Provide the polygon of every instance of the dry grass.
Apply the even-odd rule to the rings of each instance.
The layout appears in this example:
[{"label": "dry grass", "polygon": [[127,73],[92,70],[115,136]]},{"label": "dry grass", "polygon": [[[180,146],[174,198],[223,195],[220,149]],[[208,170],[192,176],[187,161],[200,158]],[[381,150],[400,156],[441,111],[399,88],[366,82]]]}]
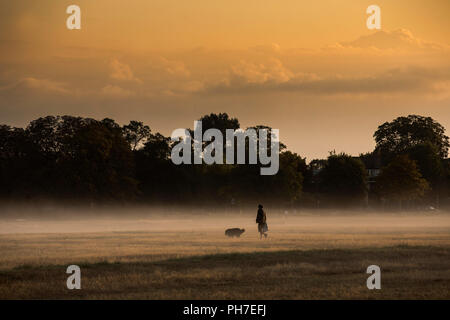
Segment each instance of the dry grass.
[{"label": "dry grass", "polygon": [[[320,299],[376,298],[380,299],[399,298],[450,299],[450,220],[449,216],[433,217],[348,217],[273,217],[269,221],[270,239],[260,241],[257,237],[255,225],[246,217],[235,217],[231,219],[195,218],[172,220],[152,218],[137,220],[68,221],[3,221],[0,233],[0,279],[0,299],[69,299],[73,298],[94,299]],[[82,290],[68,290],[65,286],[66,276],[65,269],[70,264],[79,264],[82,270]],[[367,290],[365,269],[373,263],[382,268],[382,291]],[[239,240],[224,237],[224,229],[231,226],[244,227],[248,230]],[[29,233],[31,225],[36,231],[43,230],[49,233]],[[69,233],[50,233],[54,230],[63,230]],[[40,223],[44,225],[40,229],[35,226]]]}]

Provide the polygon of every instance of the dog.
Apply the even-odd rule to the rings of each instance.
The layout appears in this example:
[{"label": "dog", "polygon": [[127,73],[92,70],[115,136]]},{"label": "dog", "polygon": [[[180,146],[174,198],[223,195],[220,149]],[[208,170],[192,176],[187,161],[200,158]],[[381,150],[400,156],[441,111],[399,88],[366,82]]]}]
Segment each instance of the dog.
[{"label": "dog", "polygon": [[229,237],[240,237],[242,233],[246,232],[245,231],[245,229],[235,228],[230,228],[225,231],[225,235]]}]

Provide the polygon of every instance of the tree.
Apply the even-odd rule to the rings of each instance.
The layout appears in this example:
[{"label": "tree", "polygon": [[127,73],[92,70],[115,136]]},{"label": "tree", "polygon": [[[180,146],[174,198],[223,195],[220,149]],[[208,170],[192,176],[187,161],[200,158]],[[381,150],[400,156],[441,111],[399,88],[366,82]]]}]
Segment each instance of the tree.
[{"label": "tree", "polygon": [[60,162],[57,168],[58,176],[63,178],[60,183],[68,193],[67,196],[71,197],[74,195],[82,199],[101,200],[132,200],[137,194],[137,182],[134,176],[134,161],[133,154],[128,143],[123,137],[120,128],[113,126],[108,126],[104,122],[94,121],[79,129],[69,141],[67,141],[66,148],[71,151]]},{"label": "tree", "polygon": [[169,159],[171,152],[171,139],[168,137],[166,137],[159,133],[154,134],[150,134],[142,150],[150,159],[167,160]]},{"label": "tree", "polygon": [[448,154],[448,150],[450,146],[449,137],[445,135],[445,128],[430,117],[426,117],[415,115],[410,115],[406,117],[399,117],[391,122],[387,122],[379,126],[374,135],[376,143],[376,150],[380,151],[383,160],[385,164],[391,161],[397,155],[407,153],[410,148],[417,145],[428,143],[436,147],[438,153],[440,158],[445,159]]},{"label": "tree", "polygon": [[444,182],[444,186],[445,194],[447,198],[450,198],[450,159],[446,159],[444,162],[445,178]]},{"label": "tree", "polygon": [[30,122],[25,131],[28,143],[27,144],[27,186],[25,193],[35,197],[60,197],[62,193],[68,192],[63,185],[66,183],[64,174],[60,171],[64,160],[74,156],[75,152],[72,147],[71,141],[78,131],[89,124],[95,122],[94,119],[69,116],[47,116],[36,119]]},{"label": "tree", "polygon": [[306,160],[295,153],[288,151],[280,153],[280,167],[279,171],[275,176],[271,177],[274,181],[268,191],[276,197],[286,203],[292,204],[299,200],[301,195],[303,182],[303,176],[302,172],[305,172],[306,164]]},{"label": "tree", "polygon": [[407,153],[410,159],[416,161],[419,170],[422,175],[429,183],[434,189],[438,189],[442,183],[445,178],[445,174],[444,161],[440,157],[438,148],[434,145],[428,142],[422,144],[418,144],[410,148]]},{"label": "tree", "polygon": [[372,152],[363,153],[359,155],[359,158],[364,164],[367,169],[376,169],[380,168],[381,164],[380,154],[379,150],[376,150]]},{"label": "tree", "polygon": [[305,159],[296,154],[289,151],[286,151],[279,154],[279,170],[277,174],[264,176],[260,174],[260,164],[250,165],[248,164],[231,166],[230,171],[223,177],[228,177],[227,185],[230,199],[234,198],[240,203],[249,203],[262,202],[269,204],[288,206],[292,205],[298,202],[302,193],[303,181],[303,172],[306,167]]},{"label": "tree", "polygon": [[339,154],[331,154],[324,165],[319,174],[320,188],[321,191],[338,202],[345,204],[359,203],[365,197],[367,190],[367,173],[364,165],[361,160],[358,159],[344,153]]},{"label": "tree", "polygon": [[411,160],[407,155],[401,155],[396,157],[393,161],[383,168],[381,173],[376,182],[376,190],[381,196],[389,200],[396,201],[415,200],[423,196],[429,188],[429,184],[422,176],[415,161]]},{"label": "tree", "polygon": [[66,152],[65,147],[68,140],[72,138],[79,129],[96,121],[93,119],[69,116],[48,116],[39,118],[30,122],[26,129],[26,132],[32,143],[38,148],[39,152],[48,158],[57,157]]},{"label": "tree", "polygon": [[222,134],[225,138],[226,129],[230,129],[237,130],[240,126],[239,122],[237,118],[232,118],[226,113],[221,113],[217,114],[211,113],[211,114],[203,116],[198,120],[202,122],[202,136],[206,130],[211,129],[218,129]]},{"label": "tree", "polygon": [[150,137],[151,131],[149,126],[143,124],[143,122],[135,121],[131,121],[128,125],[123,126],[123,131],[124,137],[131,147],[133,151],[137,149],[143,145],[148,139]]},{"label": "tree", "polygon": [[303,187],[303,191],[306,193],[311,193],[311,194],[319,192],[319,174],[325,166],[328,160],[325,159],[312,159],[302,172],[304,178]]},{"label": "tree", "polygon": [[[258,126],[253,126],[246,129],[252,129],[256,131],[257,137],[256,144],[257,148],[257,152],[259,152],[259,140],[260,142],[259,130],[266,130],[267,132],[267,150],[271,150],[271,149],[273,145],[272,140],[275,136],[273,132],[271,127],[264,125],[256,125]],[[286,145],[280,141],[278,141],[279,143],[279,151],[281,152],[287,149]]]},{"label": "tree", "polygon": [[154,134],[150,134],[149,137],[142,148],[134,152],[136,168],[136,176],[139,181],[143,200],[161,201],[174,200],[179,194],[179,185],[182,185],[184,181],[181,177],[181,169],[175,165],[170,161],[170,155],[171,151],[170,138],[164,136],[159,133]]},{"label": "tree", "polygon": [[133,199],[137,191],[134,176],[134,160],[130,147],[122,135],[121,128],[112,119],[106,119],[99,121],[93,119],[68,116],[49,116],[32,121],[25,130],[27,145],[26,181],[33,196],[39,196],[62,199],[121,200]]},{"label": "tree", "polygon": [[29,178],[28,171],[30,166],[28,162],[29,158],[28,148],[29,144],[25,132],[22,128],[15,128],[5,125],[0,125],[0,197],[6,199],[14,195],[18,190],[22,190]]}]

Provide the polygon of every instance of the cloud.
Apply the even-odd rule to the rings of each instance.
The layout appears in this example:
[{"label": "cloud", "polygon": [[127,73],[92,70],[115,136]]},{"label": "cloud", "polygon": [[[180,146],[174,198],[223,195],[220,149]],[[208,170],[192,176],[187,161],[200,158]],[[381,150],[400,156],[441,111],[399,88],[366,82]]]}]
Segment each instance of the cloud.
[{"label": "cloud", "polygon": [[142,83],[142,81],[134,76],[134,75],[129,65],[125,64],[121,62],[116,59],[112,59],[110,62],[110,78],[115,80],[124,81],[130,81],[138,83]]},{"label": "cloud", "polygon": [[169,74],[174,76],[188,78],[191,74],[189,70],[188,70],[183,62],[177,61],[169,60],[161,56],[160,61],[161,65],[165,72]]},{"label": "cloud", "polygon": [[133,93],[133,92],[115,85],[108,85],[104,87],[103,87],[100,92],[102,96],[106,97],[117,98],[127,98],[134,94]]},{"label": "cloud", "polygon": [[270,58],[266,63],[262,63],[258,64],[241,60],[238,64],[231,67],[232,76],[243,82],[252,84],[250,83],[260,84],[268,82],[281,83],[289,81],[293,77],[293,73],[289,70],[285,68],[280,60],[274,58]]},{"label": "cloud", "polygon": [[281,47],[277,43],[273,43],[269,45],[260,45],[249,48],[249,50],[259,53],[266,54],[277,54],[281,53]]},{"label": "cloud", "polygon": [[342,42],[339,44],[343,47],[362,48],[376,48],[381,50],[392,49],[441,49],[445,46],[439,44],[423,40],[416,37],[407,29],[402,28],[392,31],[385,31],[383,30],[377,31],[369,35],[359,37],[358,39],[348,42]]},{"label": "cloud", "polygon": [[11,84],[1,87],[0,88],[0,92],[5,92],[12,94],[16,93],[19,94],[24,94],[25,92],[34,93],[56,94],[63,95],[70,94],[71,92],[66,84],[62,82],[59,82],[46,79],[42,79],[31,77],[25,77]]},{"label": "cloud", "polygon": [[363,94],[398,94],[437,93],[448,88],[450,81],[450,68],[440,69],[430,69],[414,67],[393,69],[379,74],[358,77],[334,75],[335,76],[324,76],[320,77],[315,74],[298,74],[290,78],[286,81],[278,82],[269,80],[256,82],[246,82],[229,80],[209,87],[203,92],[209,94],[243,94],[279,92],[294,92],[315,95]]},{"label": "cloud", "polygon": [[186,93],[193,93],[198,92],[204,89],[205,88],[205,84],[203,82],[199,81],[189,81],[181,84],[179,88],[180,91]]},{"label": "cloud", "polygon": [[[429,49],[431,43],[415,38],[406,28],[393,31],[378,31],[349,42],[340,44],[334,49],[282,49],[276,44],[263,45],[240,50],[203,50],[175,52],[153,52],[134,55],[118,52],[96,52],[77,60],[71,56],[70,61],[50,59],[36,66],[33,77],[26,76],[28,71],[36,63],[27,63],[20,67],[13,66],[0,72],[0,95],[15,97],[27,94],[37,101],[37,92],[46,100],[49,94],[55,95],[71,94],[81,99],[105,98],[143,100],[169,96],[188,98],[203,95],[236,95],[290,92],[316,96],[376,94],[440,94],[445,97],[444,91],[448,91],[448,86],[449,51]],[[120,58],[108,60],[108,78],[105,77],[103,61],[105,56],[113,57],[128,57],[128,61],[133,61],[133,69]],[[425,49],[421,51],[386,49],[397,45]],[[64,75],[52,70],[65,64]],[[60,75],[55,79],[46,78],[48,74]],[[12,83],[10,79],[21,79]],[[139,70],[139,78],[134,74]]]}]

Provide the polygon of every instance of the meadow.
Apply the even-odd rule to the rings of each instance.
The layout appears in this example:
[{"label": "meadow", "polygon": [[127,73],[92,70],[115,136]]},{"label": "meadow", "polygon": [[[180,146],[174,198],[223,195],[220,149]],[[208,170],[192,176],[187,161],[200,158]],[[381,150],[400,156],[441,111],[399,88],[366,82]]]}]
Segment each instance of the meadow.
[{"label": "meadow", "polygon": [[[239,214],[201,215],[189,215],[127,214],[119,218],[115,215],[92,218],[55,218],[11,217],[0,219],[0,299],[450,299],[450,216],[445,214],[404,214],[390,215],[382,214],[328,213],[268,214],[269,239],[259,240],[254,221],[254,211]],[[72,264],[81,266],[81,290],[67,290],[66,285],[66,267]],[[368,290],[366,284],[368,266],[374,264],[381,267],[381,290]],[[246,232],[239,238],[225,238],[224,230],[230,227],[246,228]]]}]

